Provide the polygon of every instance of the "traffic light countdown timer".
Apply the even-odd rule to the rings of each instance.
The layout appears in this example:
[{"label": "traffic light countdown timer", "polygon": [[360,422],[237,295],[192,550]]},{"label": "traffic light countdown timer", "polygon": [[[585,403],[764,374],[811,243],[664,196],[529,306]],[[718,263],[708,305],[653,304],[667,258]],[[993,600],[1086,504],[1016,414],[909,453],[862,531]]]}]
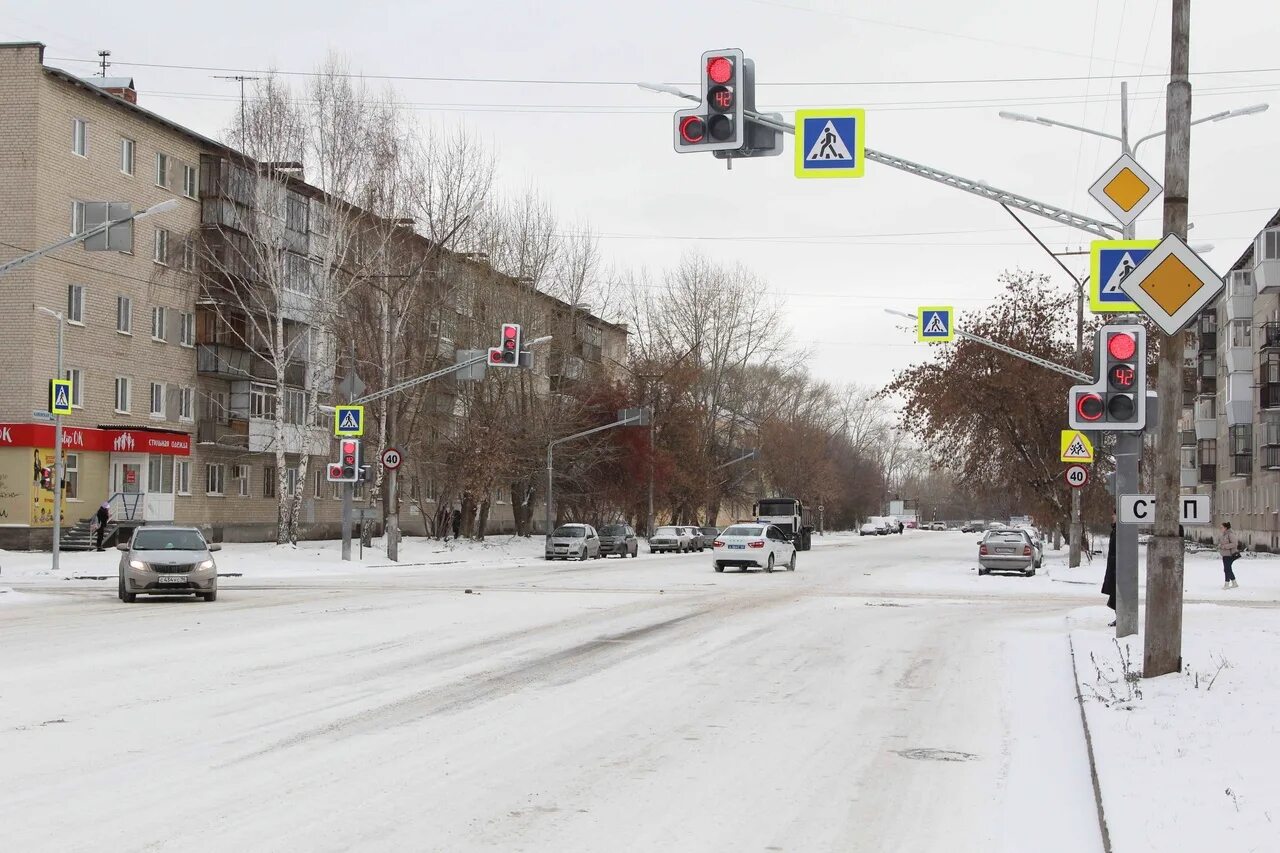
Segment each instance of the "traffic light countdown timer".
[{"label": "traffic light countdown timer", "polygon": [[1074,386],[1070,389],[1068,419],[1072,429],[1126,431],[1140,431],[1146,428],[1147,342],[1145,327],[1138,324],[1106,325],[1098,330],[1095,345],[1095,379],[1093,384]]},{"label": "traffic light countdown timer", "polygon": [[746,144],[744,115],[745,97],[746,61],[742,49],[725,49],[705,52],[702,56],[701,71],[701,101],[700,106],[677,111],[674,117],[674,146],[678,153],[706,151],[737,150]]}]

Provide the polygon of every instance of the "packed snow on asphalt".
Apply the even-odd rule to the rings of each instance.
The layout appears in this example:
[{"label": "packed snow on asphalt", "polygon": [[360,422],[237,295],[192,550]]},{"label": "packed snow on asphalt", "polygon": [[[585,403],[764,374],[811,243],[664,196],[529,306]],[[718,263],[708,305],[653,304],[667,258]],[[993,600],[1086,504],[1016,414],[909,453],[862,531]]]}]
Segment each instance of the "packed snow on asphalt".
[{"label": "packed snow on asphalt", "polygon": [[1099,851],[1102,843],[1067,641],[1068,630],[1103,630],[1109,617],[1092,577],[1075,578],[1056,553],[1037,577],[976,576],[974,536],[910,530],[892,537],[825,536],[800,557],[797,572],[712,572],[710,553],[552,564],[540,560],[540,541],[502,539],[485,545],[406,541],[399,566],[375,549],[344,565],[333,542],[300,546],[230,545],[219,554],[220,600],[148,599],[125,605],[115,598],[116,553],[66,554],[56,575],[44,555],[0,554],[0,749],[6,785],[0,809],[5,849],[25,851],[667,850],[676,851]]}]

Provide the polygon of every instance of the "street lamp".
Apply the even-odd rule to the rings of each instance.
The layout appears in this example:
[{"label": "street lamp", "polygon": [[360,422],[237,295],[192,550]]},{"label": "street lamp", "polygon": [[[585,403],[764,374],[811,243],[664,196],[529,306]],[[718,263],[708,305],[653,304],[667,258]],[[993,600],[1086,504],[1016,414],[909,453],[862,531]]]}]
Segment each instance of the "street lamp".
[{"label": "street lamp", "polygon": [[[57,572],[59,568],[61,528],[62,500],[64,469],[62,454],[63,439],[62,432],[62,416],[54,412],[55,443],[54,452],[55,457],[54,468],[54,503],[52,545],[52,571]],[[65,325],[63,313],[41,306],[35,306],[36,311],[53,317],[58,323],[56,365],[56,378],[61,379],[63,375],[63,334]]]}]

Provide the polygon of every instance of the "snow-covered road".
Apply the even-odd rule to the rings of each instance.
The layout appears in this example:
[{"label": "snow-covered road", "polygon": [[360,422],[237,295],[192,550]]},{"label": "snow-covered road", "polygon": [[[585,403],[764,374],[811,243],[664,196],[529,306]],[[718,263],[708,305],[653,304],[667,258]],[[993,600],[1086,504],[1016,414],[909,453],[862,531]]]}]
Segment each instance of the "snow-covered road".
[{"label": "snow-covered road", "polygon": [[1101,846],[1065,638],[1064,614],[1099,599],[1091,588],[1038,578],[975,577],[969,535],[918,533],[889,538],[825,538],[792,573],[712,573],[707,554],[575,563],[357,571],[304,578],[224,578],[218,603],[163,599],[119,604],[112,581],[15,581],[21,601],[0,609],[0,828],[10,850],[344,851],[348,850],[761,851],[1095,851]]}]

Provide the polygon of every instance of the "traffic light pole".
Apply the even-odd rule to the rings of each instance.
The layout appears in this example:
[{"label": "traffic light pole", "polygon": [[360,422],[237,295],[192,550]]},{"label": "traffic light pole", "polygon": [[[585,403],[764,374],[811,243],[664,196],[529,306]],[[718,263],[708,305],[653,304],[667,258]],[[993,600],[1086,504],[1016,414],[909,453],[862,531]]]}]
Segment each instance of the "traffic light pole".
[{"label": "traffic light pole", "polygon": [[[354,483],[346,480],[343,484],[341,525],[341,561],[351,561],[351,544],[353,520]],[[355,347],[354,337],[351,342],[351,364],[352,376],[354,376],[356,368]],[[348,393],[348,403],[352,402],[353,393]],[[354,392],[354,379],[349,389]]]},{"label": "traffic light pole", "polygon": [[[1116,605],[1115,636],[1119,638],[1137,635],[1139,626],[1138,525],[1116,523]],[[1140,493],[1139,466],[1144,440],[1144,431],[1117,431],[1116,436],[1115,456],[1116,462],[1116,501],[1122,496]]]}]

